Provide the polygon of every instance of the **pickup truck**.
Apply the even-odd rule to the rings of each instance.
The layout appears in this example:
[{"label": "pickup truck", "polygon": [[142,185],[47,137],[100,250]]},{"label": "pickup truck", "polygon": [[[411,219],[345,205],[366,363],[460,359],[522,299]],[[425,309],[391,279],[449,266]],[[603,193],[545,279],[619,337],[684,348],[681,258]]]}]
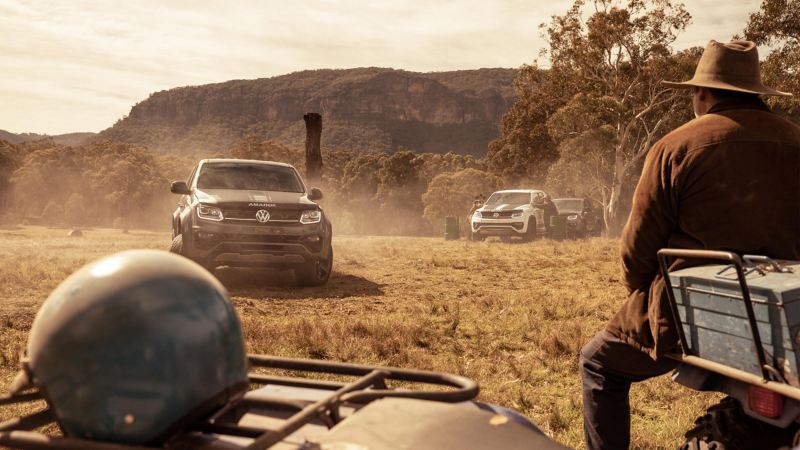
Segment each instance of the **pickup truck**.
[{"label": "pickup truck", "polygon": [[293,269],[298,286],[318,286],[326,283],[332,270],[333,259],[331,223],[316,201],[322,198],[322,192],[316,188],[308,189],[296,169],[292,165],[276,162],[233,159],[206,159],[199,162],[186,181],[173,181],[170,191],[181,196],[172,218],[172,251],[191,259],[212,271],[218,266],[241,267],[261,267]]}]

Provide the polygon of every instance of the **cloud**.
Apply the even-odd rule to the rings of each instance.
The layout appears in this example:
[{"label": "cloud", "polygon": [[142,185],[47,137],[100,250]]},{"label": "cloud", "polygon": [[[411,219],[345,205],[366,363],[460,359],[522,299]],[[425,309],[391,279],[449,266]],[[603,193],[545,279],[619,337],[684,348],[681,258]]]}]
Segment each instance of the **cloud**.
[{"label": "cloud", "polygon": [[[475,0],[428,1],[418,0],[367,2],[351,0],[257,1],[162,1],[110,2],[100,0],[40,1],[0,0],[0,29],[6,39],[0,40],[0,129],[47,132],[96,131],[108,127],[151,92],[173,87],[239,79],[266,77],[305,69],[380,66],[429,71],[485,67],[516,67],[534,59],[543,45],[537,25],[568,9],[570,1],[537,2],[518,0],[479,1]],[[757,10],[759,1],[725,3],[709,0],[693,0],[686,5],[695,17],[693,25],[677,42],[678,48],[706,44],[711,37],[722,41],[743,29],[748,13]]]}]

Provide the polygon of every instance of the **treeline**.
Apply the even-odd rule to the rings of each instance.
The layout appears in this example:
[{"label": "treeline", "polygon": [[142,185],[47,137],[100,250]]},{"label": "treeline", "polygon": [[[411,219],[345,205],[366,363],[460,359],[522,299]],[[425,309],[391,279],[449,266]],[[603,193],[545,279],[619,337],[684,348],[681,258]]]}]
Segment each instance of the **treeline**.
[{"label": "treeline", "polygon": [[47,139],[14,145],[4,142],[0,143],[0,215],[9,221],[49,225],[83,226],[152,227],[161,222],[151,213],[167,204],[164,200],[164,186],[175,167],[171,164],[175,158],[156,158],[144,148],[110,141],[96,142],[84,147],[64,146]]},{"label": "treeline", "polygon": [[[172,180],[186,179],[199,159],[231,157],[289,162],[303,172],[303,152],[269,141],[260,142],[252,136],[224,152],[194,156],[156,155],[141,147],[112,141],[98,141],[82,147],[68,147],[46,140],[14,145],[0,140],[0,219],[12,222],[79,227],[100,227],[169,229],[170,215],[178,198],[168,192]],[[487,172],[485,161],[469,156],[451,154],[417,153],[405,150],[392,153],[362,153],[342,150],[324,152],[324,169],[321,187],[325,195],[323,204],[339,233],[420,235],[439,231],[444,215],[465,215],[474,195],[487,194],[501,185],[499,178]]]},{"label": "treeline", "polygon": [[[666,89],[661,80],[686,80],[692,76],[702,48],[693,48],[677,52],[670,47],[690,23],[691,17],[683,5],[669,0],[640,0],[624,4],[612,0],[594,0],[589,14],[584,0],[579,0],[564,14],[543,25],[550,65],[546,70],[535,63],[521,67],[514,83],[516,102],[503,117],[500,137],[490,143],[485,158],[452,154],[417,153],[403,149],[392,153],[353,150],[352,148],[368,148],[373,139],[350,136],[367,147],[348,147],[340,150],[323,145],[325,206],[339,232],[360,234],[427,234],[440,231],[445,215],[464,215],[476,193],[485,195],[498,188],[543,188],[554,195],[589,196],[602,205],[607,228],[615,233],[627,217],[629,202],[648,148],[666,133],[692,118],[691,100],[686,91]],[[200,157],[238,157],[289,162],[303,169],[303,151],[252,135],[215,154],[173,155],[153,154],[143,147],[113,141],[96,141],[83,147],[60,146],[50,139],[14,145],[0,141],[0,218],[76,226],[148,227],[166,229],[176,199],[167,193],[170,180],[184,179]],[[800,94],[800,23],[795,19],[800,10],[800,0],[765,0],[743,25],[743,35],[773,50],[762,63],[763,76],[772,87]],[[769,98],[773,110],[794,120],[800,120],[798,98]],[[451,78],[439,82],[465,83],[466,72],[446,75]],[[302,136],[301,121],[297,120],[295,136]],[[479,84],[486,80],[474,77],[468,79]]]},{"label": "treeline", "polygon": [[[534,180],[534,184],[547,186],[554,191],[569,189],[584,193],[603,205],[608,229],[618,232],[627,217],[631,198],[645,156],[653,144],[665,134],[692,118],[690,91],[668,89],[661,82],[665,80],[689,80],[703,49],[698,47],[676,52],[670,47],[691,22],[691,16],[682,3],[665,0],[645,0],[622,3],[612,0],[577,0],[567,12],[542,25],[547,45],[543,52],[551,63],[545,71],[536,63],[523,66],[516,80],[517,101],[502,120],[502,137],[490,143],[487,155],[488,170],[507,180]],[[762,57],[771,50],[762,63],[763,78],[774,87],[800,95],[800,0],[766,0],[742,27],[744,36],[762,46]],[[796,97],[787,99],[768,99],[774,111],[800,121],[800,110]]]}]

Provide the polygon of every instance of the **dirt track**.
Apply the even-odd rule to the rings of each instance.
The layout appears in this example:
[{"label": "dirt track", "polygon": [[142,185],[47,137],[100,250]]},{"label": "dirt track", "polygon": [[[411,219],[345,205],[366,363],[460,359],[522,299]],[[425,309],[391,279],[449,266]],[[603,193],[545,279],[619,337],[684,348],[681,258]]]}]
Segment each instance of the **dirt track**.
[{"label": "dirt track", "polygon": [[[323,287],[296,289],[291,273],[221,269],[216,272],[230,292],[242,319],[250,351],[254,352],[422,368],[464,374],[481,382],[483,399],[515,408],[534,419],[549,435],[572,447],[581,446],[580,391],[576,365],[579,347],[607,321],[622,301],[624,291],[618,280],[617,241],[605,239],[566,242],[538,241],[530,244],[474,243],[428,238],[371,238],[341,237],[335,238],[335,269],[329,284]],[[89,230],[83,238],[68,238],[64,229],[29,228],[0,229],[0,380],[6,386],[17,367],[17,356],[38,306],[64,277],[84,263],[103,255],[130,248],[166,248],[170,237],[165,233],[133,232],[127,235],[115,230]],[[684,432],[714,397],[687,391],[664,378],[638,385],[631,394],[634,404],[633,431],[634,448],[675,448]]]}]

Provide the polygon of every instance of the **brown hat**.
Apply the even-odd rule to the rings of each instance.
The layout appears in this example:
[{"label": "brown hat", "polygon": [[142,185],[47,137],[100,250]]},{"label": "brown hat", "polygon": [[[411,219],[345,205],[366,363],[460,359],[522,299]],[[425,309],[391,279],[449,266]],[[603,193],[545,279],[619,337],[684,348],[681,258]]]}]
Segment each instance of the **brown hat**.
[{"label": "brown hat", "polygon": [[662,81],[665,85],[675,88],[703,87],[742,92],[763,95],[786,96],[792,96],[791,93],[782,92],[763,85],[761,81],[757,47],[754,42],[741,40],[722,43],[711,40],[699,61],[693,78],[685,82],[678,82]]}]

